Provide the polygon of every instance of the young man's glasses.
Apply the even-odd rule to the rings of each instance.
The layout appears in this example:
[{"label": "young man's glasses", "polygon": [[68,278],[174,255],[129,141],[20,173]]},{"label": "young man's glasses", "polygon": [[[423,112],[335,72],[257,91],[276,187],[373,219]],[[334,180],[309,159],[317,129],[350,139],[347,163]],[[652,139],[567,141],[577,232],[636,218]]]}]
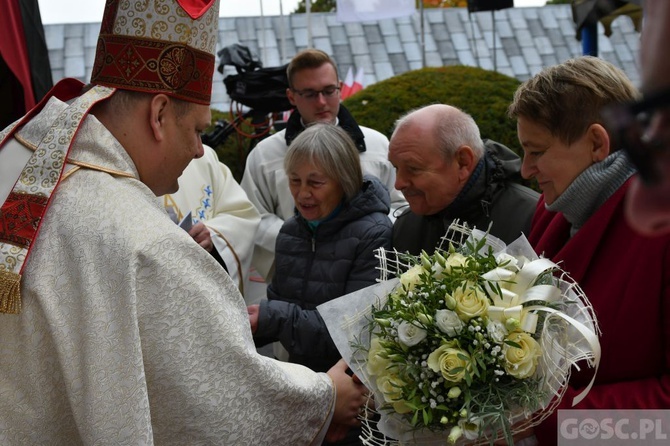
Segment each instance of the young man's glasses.
[{"label": "young man's glasses", "polygon": [[618,144],[626,153],[639,172],[640,177],[646,184],[652,184],[660,181],[660,174],[657,160],[658,156],[670,150],[670,139],[659,135],[651,135],[652,125],[655,115],[661,111],[670,112],[670,89],[647,96],[642,100],[629,103],[611,105],[605,108],[602,113],[607,128],[611,135],[615,139],[614,144]]},{"label": "young man's glasses", "polygon": [[326,98],[330,98],[336,95],[336,93],[341,89],[337,86],[332,85],[328,86],[321,90],[314,90],[310,89],[300,90],[292,89],[293,92],[297,94],[301,97],[305,99],[312,100],[316,100],[320,94]]}]

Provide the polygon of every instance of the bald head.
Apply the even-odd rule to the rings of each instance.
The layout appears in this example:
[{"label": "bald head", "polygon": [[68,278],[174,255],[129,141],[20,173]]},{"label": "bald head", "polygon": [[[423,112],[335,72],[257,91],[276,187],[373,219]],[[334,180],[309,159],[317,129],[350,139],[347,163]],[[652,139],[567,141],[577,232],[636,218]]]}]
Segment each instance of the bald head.
[{"label": "bald head", "polygon": [[403,193],[414,213],[421,215],[432,215],[448,207],[458,195],[466,183],[483,154],[483,145],[477,125],[469,115],[455,107],[442,104],[434,104],[412,111],[398,120],[389,144],[389,159],[396,169],[396,180],[395,187]]},{"label": "bald head", "polygon": [[446,104],[432,104],[412,111],[403,116],[396,122],[394,134],[404,127],[412,127],[431,140],[431,146],[440,152],[447,159],[451,158],[460,146],[467,146],[471,148],[477,161],[483,154],[484,148],[479,129],[473,118],[468,114],[457,108]]}]

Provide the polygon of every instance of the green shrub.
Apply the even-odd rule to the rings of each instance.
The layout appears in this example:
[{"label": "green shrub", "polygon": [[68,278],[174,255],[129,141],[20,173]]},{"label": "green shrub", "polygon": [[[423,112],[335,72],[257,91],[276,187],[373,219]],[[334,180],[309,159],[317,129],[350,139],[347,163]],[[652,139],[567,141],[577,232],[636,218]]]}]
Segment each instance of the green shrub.
[{"label": "green shrub", "polygon": [[[248,153],[258,141],[256,138],[251,138],[245,135],[252,135],[256,129],[252,124],[250,118],[238,123],[237,130],[231,132],[224,142],[213,148],[216,151],[220,161],[227,165],[231,170],[235,179],[240,183],[244,170],[244,164]],[[212,109],[212,125],[205,131],[208,133],[214,130],[217,121],[223,120],[227,123],[233,122],[233,118],[230,113]]]},{"label": "green shrub", "polygon": [[506,111],[520,82],[515,79],[496,72],[474,67],[460,66],[448,66],[436,68],[426,68],[407,72],[369,86],[344,101],[345,106],[349,109],[359,124],[376,129],[390,138],[395,120],[407,112],[425,105],[440,103],[456,106],[471,115],[480,127],[482,138],[489,138],[504,144],[519,154],[515,120],[507,118]]}]

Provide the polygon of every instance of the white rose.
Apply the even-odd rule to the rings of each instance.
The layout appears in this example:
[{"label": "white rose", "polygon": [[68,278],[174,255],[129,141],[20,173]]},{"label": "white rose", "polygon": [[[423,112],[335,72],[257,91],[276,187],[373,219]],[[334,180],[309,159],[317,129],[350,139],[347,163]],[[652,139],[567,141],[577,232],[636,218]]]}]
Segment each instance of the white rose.
[{"label": "white rose", "polygon": [[[516,273],[508,269],[501,267],[497,267],[483,274],[481,277],[489,281],[496,282],[507,282],[513,280],[516,275]],[[500,286],[504,285],[501,283]]]},{"label": "white rose", "polygon": [[497,255],[496,258],[497,263],[503,268],[516,273],[519,271],[519,261],[516,257],[504,252]]},{"label": "white rose", "polygon": [[411,347],[416,345],[426,338],[427,334],[426,330],[412,323],[407,322],[403,320],[398,327],[398,333],[399,341],[407,347]]},{"label": "white rose", "polygon": [[435,323],[441,331],[449,336],[453,337],[459,334],[465,325],[456,312],[449,310],[437,310],[435,317]]}]

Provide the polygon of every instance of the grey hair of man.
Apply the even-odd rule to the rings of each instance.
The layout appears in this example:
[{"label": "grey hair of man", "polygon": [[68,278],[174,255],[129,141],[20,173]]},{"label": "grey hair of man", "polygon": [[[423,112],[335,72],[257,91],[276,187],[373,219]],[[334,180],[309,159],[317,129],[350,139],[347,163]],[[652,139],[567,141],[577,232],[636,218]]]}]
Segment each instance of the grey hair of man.
[{"label": "grey hair of man", "polygon": [[321,169],[326,176],[335,181],[339,182],[343,190],[346,203],[350,201],[361,189],[363,182],[359,153],[352,139],[346,131],[336,125],[318,122],[310,125],[292,141],[284,158],[284,167],[288,175],[302,163],[309,162]]},{"label": "grey hair of man", "polygon": [[395,126],[395,131],[419,119],[423,119],[427,111],[434,116],[435,127],[434,132],[434,140],[437,144],[437,149],[441,151],[445,159],[450,161],[460,146],[469,146],[473,151],[475,157],[478,161],[484,154],[484,147],[479,128],[472,116],[458,108],[447,104],[432,104],[409,112],[397,120]]}]

